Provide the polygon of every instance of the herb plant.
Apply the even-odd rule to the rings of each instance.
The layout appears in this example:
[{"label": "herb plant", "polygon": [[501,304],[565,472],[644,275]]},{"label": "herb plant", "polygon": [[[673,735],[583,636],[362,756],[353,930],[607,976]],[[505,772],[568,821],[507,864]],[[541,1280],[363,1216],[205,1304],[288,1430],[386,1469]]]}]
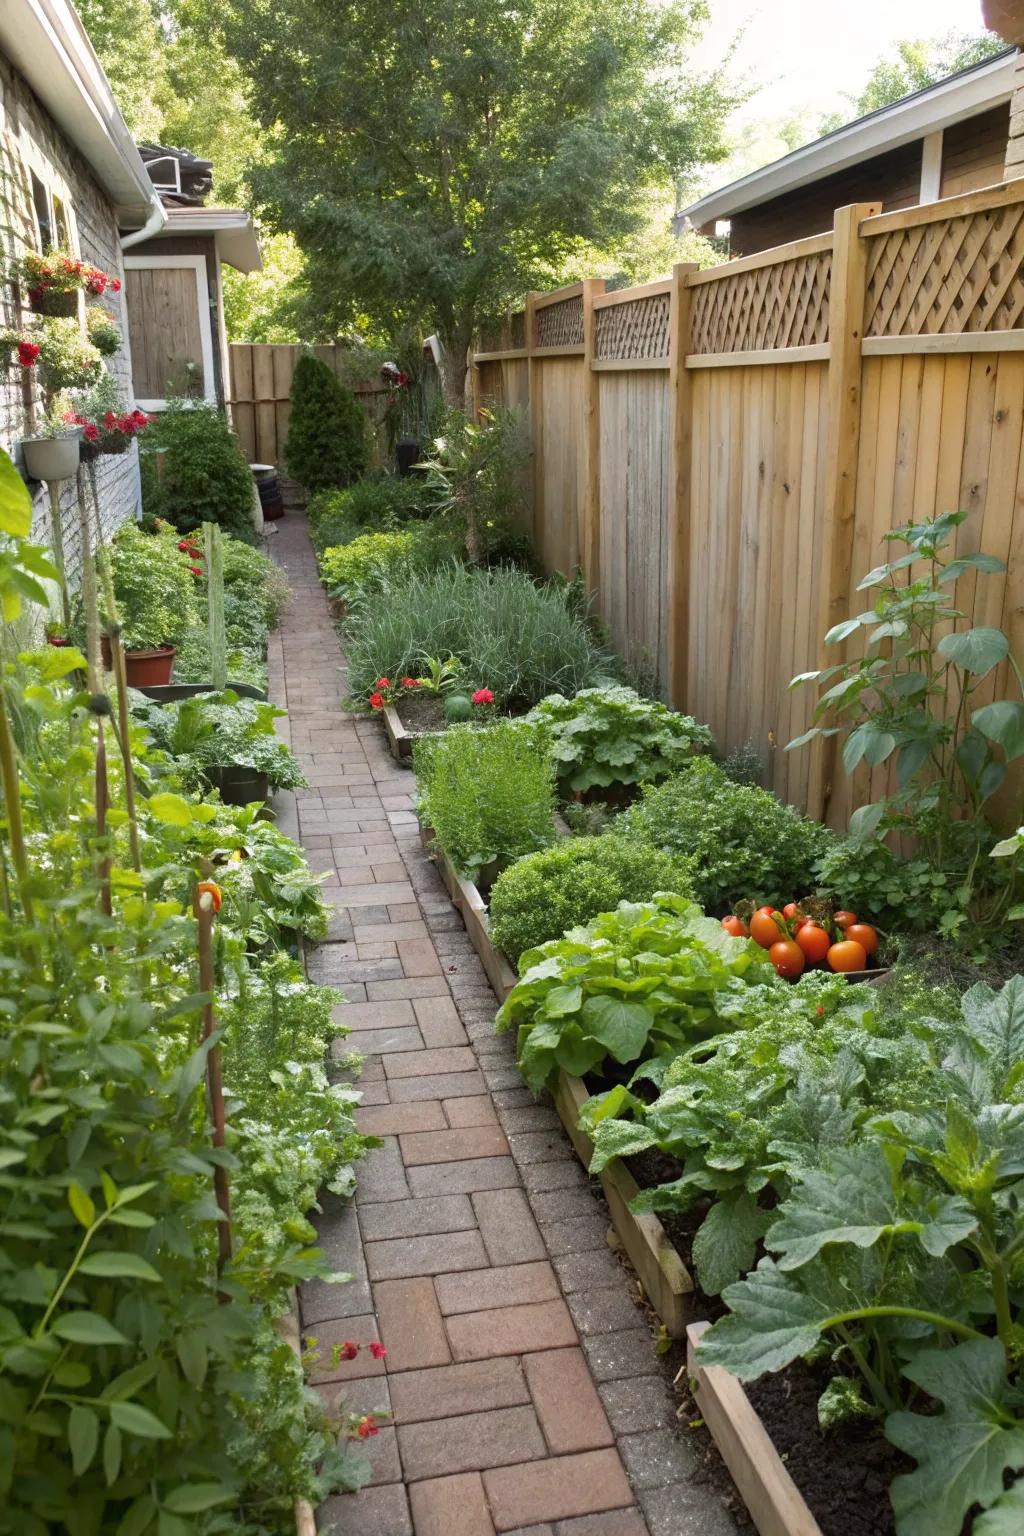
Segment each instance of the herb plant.
[{"label": "herb plant", "polygon": [[[842,765],[850,774],[863,762],[873,769],[892,761],[895,777],[889,794],[855,811],[849,826],[854,835],[867,838],[893,831],[912,834],[932,870],[959,865],[968,833],[961,894],[942,931],[952,933],[970,919],[987,928],[995,927],[1013,896],[1016,861],[996,868],[985,857],[994,840],[984,809],[1006,779],[1008,765],[1024,754],[1024,678],[1001,629],[972,625],[955,603],[955,589],[966,575],[974,582],[1005,570],[1005,562],[982,552],[953,557],[946,547],[968,514],[956,511],[886,533],[888,543],[905,546],[905,552],[871,570],[857,590],[880,590],[871,608],[834,626],[825,637],[826,644],[839,645],[859,633],[864,641],[861,655],[794,678],[791,687],[810,682],[829,685],[816,706],[815,719],[834,722],[814,727],[789,744],[789,750],[820,736],[842,736]],[[1013,684],[1012,697],[977,702],[986,679],[1004,670]]]},{"label": "herb plant", "polygon": [[570,699],[556,693],[541,700],[527,718],[539,728],[549,744],[559,778],[575,793],[616,784],[650,783],[680,768],[694,752],[711,745],[711,731],[688,716],[678,714],[656,700],[642,698],[634,689],[623,686],[584,689]]},{"label": "herb plant", "polygon": [[133,713],[144,722],[154,744],[169,754],[186,787],[197,788],[213,770],[234,766],[251,768],[255,773],[266,774],[271,788],[299,788],[306,784],[293,753],[275,731],[274,720],[285,714],[272,705],[242,698],[229,690],[222,694],[207,693],[173,704],[140,704]]},{"label": "herb plant", "polygon": [[533,732],[507,720],[481,730],[456,725],[441,735],[421,739],[414,745],[414,765],[419,785],[421,815],[460,874],[477,878],[492,875],[518,857],[549,845],[554,839],[554,784],[551,763]]},{"label": "herb plant", "polygon": [[311,524],[315,526],[329,518],[337,517],[364,531],[389,531],[412,519],[419,517],[428,509],[429,499],[421,476],[398,477],[372,474],[346,488],[320,491],[310,498],[307,510]]},{"label": "herb plant", "polygon": [[395,532],[364,533],[343,546],[324,549],[320,559],[321,576],[330,595],[336,598],[348,598],[358,587],[378,590],[399,576],[413,562],[416,542],[412,532]]},{"label": "herb plant", "polygon": [[593,919],[598,913],[612,911],[622,901],[642,903],[661,890],[684,896],[691,894],[691,872],[687,862],[626,842],[614,836],[568,838],[548,849],[519,859],[499,876],[490,894],[489,917],[491,937],[514,964],[522,953]]},{"label": "herb plant", "polygon": [[612,828],[619,835],[692,860],[694,896],[709,910],[720,913],[743,899],[780,904],[814,889],[816,864],[833,842],[833,834],[822,825],[803,817],[764,788],[736,783],[708,758],[698,757],[672,778],[645,790],[642,799],[613,821]]},{"label": "herb plant", "polygon": [[190,558],[177,548],[177,540],[169,529],[163,534],[145,534],[135,523],[122,524],[101,558],[108,559],[121,626],[121,640],[126,649],[147,649],[173,645],[198,623],[199,612],[195,594],[196,580],[190,571]]},{"label": "herb plant", "polygon": [[552,1085],[560,1069],[579,1076],[597,1070],[608,1056],[621,1065],[676,1053],[696,1040],[732,1028],[747,1004],[747,990],[772,970],[765,951],[749,940],[734,939],[690,901],[674,895],[659,895],[651,904],[626,903],[557,939],[525,952],[520,958],[520,980],[497,1014],[498,1029],[517,1028],[517,1060],[528,1085],[536,1090]]}]

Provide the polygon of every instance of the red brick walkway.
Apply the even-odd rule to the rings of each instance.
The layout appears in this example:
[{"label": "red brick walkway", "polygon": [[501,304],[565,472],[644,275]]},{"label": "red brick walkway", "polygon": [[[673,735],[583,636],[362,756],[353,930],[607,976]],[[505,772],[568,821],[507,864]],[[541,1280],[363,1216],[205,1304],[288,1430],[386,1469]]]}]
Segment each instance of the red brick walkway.
[{"label": "red brick walkway", "polygon": [[[290,514],[271,543],[295,590],[271,654],[271,694],[289,709],[288,730],[312,788],[298,795],[298,833],[335,909],[329,939],[308,957],[311,977],[345,991],[341,1015],[353,1033],[338,1046],[363,1052],[361,1128],[384,1139],[361,1165],[356,1205],[325,1197],[319,1237],[332,1265],[353,1275],[349,1285],[308,1284],[300,1296],[304,1331],[321,1349],[320,1390],[352,1411],[390,1410],[394,1420],[370,1443],[373,1483],[356,1497],[331,1498],[319,1513],[320,1528],[356,1536],[730,1536],[735,1527],[718,1499],[692,1481],[693,1457],[678,1435],[649,1329],[629,1294],[627,1276],[607,1247],[607,1222],[550,1106],[536,1103],[515,1070],[511,1040],[494,1036],[495,999],[447,895],[419,845],[410,774],[389,757],[380,722],[347,716],[338,704],[345,691],[344,665],[301,515]],[[382,1363],[365,1350],[352,1362],[330,1367],[332,1344],[380,1339],[388,1350]]]}]

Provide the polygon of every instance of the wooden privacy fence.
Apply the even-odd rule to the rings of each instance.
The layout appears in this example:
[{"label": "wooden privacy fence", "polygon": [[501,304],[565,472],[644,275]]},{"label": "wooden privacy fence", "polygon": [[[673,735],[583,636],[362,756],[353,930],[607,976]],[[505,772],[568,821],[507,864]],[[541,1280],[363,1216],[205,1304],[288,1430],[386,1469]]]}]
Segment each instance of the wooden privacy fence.
[{"label": "wooden privacy fence", "polygon": [[[235,431],[250,462],[266,462],[283,467],[283,456],[290,411],[289,399],[295,366],[305,348],[298,344],[262,344],[232,343],[229,347],[230,386],[229,401]],[[389,391],[382,385],[356,384],[353,389],[369,417],[379,443]],[[338,374],[344,361],[351,358],[351,349],[337,343],[314,346],[311,350]]]},{"label": "wooden privacy fence", "polygon": [[[532,427],[535,538],[547,569],[583,570],[617,649],[651,673],[670,702],[708,722],[725,750],[754,742],[778,794],[841,827],[854,807],[882,790],[881,771],[860,767],[851,781],[836,764],[832,741],[786,754],[782,748],[809,725],[815,690],[787,690],[791,676],[824,663],[821,637],[835,621],[871,605],[856,583],[884,557],[882,536],[894,526],[959,507],[969,513],[956,538],[958,554],[983,549],[1009,561],[1007,577],[963,578],[957,599],[977,624],[1002,624],[1016,653],[1024,653],[1024,180],[881,216],[875,203],[839,209],[831,232],[703,271],[679,265],[670,279],[608,294],[597,280],[531,297],[496,337],[483,338],[472,361],[475,399],[527,407]],[[978,701],[1011,686],[1005,663]]]}]

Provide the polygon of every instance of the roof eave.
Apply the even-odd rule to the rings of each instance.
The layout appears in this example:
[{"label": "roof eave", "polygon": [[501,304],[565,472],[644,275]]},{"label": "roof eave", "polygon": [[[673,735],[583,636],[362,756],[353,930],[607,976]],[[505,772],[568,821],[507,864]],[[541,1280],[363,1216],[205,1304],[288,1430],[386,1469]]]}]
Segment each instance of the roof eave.
[{"label": "roof eave", "polygon": [[1016,55],[1012,53],[994,58],[989,64],[939,83],[846,126],[694,202],[676,215],[675,227],[701,227],[729,217],[878,155],[902,146],[1008,101],[1012,93]]},{"label": "roof eave", "polygon": [[169,238],[184,234],[213,235],[218,253],[223,262],[244,273],[262,270],[262,255],[258,237],[251,215],[243,209],[193,208],[182,206],[168,209],[167,223],[157,238]]}]

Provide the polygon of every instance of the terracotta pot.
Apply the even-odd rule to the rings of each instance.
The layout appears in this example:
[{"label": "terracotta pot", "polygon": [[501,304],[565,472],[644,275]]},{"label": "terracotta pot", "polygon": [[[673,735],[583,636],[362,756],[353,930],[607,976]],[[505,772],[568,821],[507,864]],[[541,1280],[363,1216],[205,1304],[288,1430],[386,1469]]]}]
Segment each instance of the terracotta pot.
[{"label": "terracotta pot", "polygon": [[125,652],[126,674],[127,684],[132,687],[141,687],[170,684],[171,677],[176,651],[175,647],[169,646],[155,649],[129,650]]},{"label": "terracotta pot", "polygon": [[75,430],[53,437],[32,437],[21,440],[25,469],[31,478],[42,481],[58,481],[73,478],[77,471],[79,460],[79,430]]}]

